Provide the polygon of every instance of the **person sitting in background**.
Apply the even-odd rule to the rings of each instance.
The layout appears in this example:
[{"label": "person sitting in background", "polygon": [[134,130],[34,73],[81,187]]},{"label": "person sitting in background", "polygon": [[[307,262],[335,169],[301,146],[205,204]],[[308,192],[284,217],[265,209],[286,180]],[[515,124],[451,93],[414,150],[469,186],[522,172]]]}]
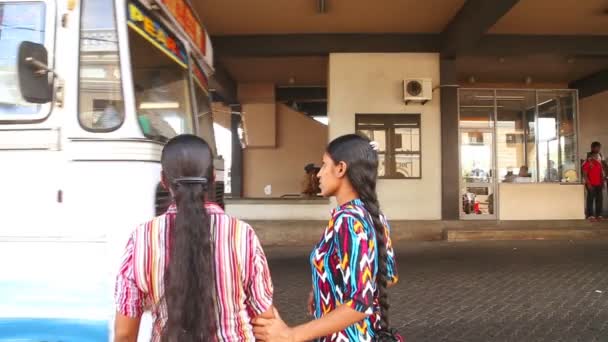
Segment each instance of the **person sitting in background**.
[{"label": "person sitting in background", "polygon": [[532,176],[529,172],[528,166],[524,165],[519,168],[519,171],[513,182],[518,183],[528,183],[532,181]]},{"label": "person sitting in background", "polygon": [[503,182],[510,182],[508,183],[514,182],[517,177],[513,172],[513,171],[512,167],[508,167],[507,170],[507,174],[506,174],[504,179]]},{"label": "person sitting in background", "polygon": [[471,170],[470,177],[474,178],[475,179],[483,181],[487,180],[488,175],[487,175],[486,171],[485,171],[479,167],[478,162],[474,162],[473,165],[473,169]]},{"label": "person sitting in background", "polygon": [[559,173],[556,167],[555,166],[555,162],[552,160],[550,160],[549,163],[545,176],[545,182],[556,182],[560,181],[559,177]]},{"label": "person sitting in background", "polygon": [[303,187],[302,193],[306,196],[313,197],[317,196],[320,192],[319,183],[317,176],[319,169],[313,164],[311,163],[306,165],[304,169],[306,174],[305,175],[302,184],[302,189]]},{"label": "person sitting in background", "polygon": [[124,118],[124,113],[119,111],[115,103],[109,100],[102,112],[98,113],[98,116],[94,120],[93,125],[95,129],[105,130],[109,130],[117,128],[122,122]]}]

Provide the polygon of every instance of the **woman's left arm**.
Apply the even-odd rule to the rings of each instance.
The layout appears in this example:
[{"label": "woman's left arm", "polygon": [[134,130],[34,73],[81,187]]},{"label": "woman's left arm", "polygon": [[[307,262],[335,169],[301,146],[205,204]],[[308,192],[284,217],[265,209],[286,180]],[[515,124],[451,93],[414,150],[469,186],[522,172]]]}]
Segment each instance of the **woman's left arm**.
[{"label": "woman's left arm", "polygon": [[141,320],[141,316],[133,317],[126,316],[117,311],[115,321],[115,325],[114,342],[136,342],[137,340],[139,328]]},{"label": "woman's left arm", "polygon": [[399,280],[395,253],[393,247],[392,240],[390,235],[391,229],[387,219],[384,215],[381,215],[381,221],[385,228],[385,240],[387,252],[387,287],[392,287],[397,284]]},{"label": "woman's left arm", "polygon": [[325,336],[329,336],[336,332],[341,331],[352,325],[365,319],[367,315],[357,311],[344,304],[336,309],[319,319],[291,328],[284,323],[277,312],[275,310],[275,319],[268,319],[258,318],[254,319],[254,333],[258,341],[271,342],[291,342],[308,341]]}]

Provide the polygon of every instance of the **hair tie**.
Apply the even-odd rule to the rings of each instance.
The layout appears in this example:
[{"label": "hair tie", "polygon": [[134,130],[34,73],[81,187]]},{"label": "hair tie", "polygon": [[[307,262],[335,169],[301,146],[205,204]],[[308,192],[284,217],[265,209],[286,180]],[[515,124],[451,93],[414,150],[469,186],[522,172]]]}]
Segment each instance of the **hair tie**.
[{"label": "hair tie", "polygon": [[174,178],[173,183],[178,185],[185,184],[200,184],[204,185],[208,184],[208,179],[204,177],[182,177],[178,178]]},{"label": "hair tie", "polygon": [[378,152],[379,150],[379,144],[375,141],[370,141],[370,145],[374,151]]}]

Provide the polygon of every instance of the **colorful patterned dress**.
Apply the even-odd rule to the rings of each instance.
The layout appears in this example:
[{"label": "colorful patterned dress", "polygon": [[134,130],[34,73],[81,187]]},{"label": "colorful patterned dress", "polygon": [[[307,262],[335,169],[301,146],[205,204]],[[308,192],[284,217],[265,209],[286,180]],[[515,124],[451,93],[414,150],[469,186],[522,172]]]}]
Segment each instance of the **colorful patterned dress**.
[{"label": "colorful patterned dress", "polygon": [[[310,258],[312,269],[313,290],[315,313],[315,317],[319,318],[335,309],[341,305],[347,305],[353,309],[369,315],[366,319],[349,327],[342,331],[320,339],[317,341],[372,341],[380,316],[380,311],[376,281],[378,266],[376,243],[376,235],[372,219],[361,200],[357,199],[335,209],[323,236],[312,252]],[[386,218],[382,215],[380,220],[384,223],[387,245],[388,258],[387,263],[389,281],[397,282],[398,278],[394,253],[389,233],[390,229]]]}]

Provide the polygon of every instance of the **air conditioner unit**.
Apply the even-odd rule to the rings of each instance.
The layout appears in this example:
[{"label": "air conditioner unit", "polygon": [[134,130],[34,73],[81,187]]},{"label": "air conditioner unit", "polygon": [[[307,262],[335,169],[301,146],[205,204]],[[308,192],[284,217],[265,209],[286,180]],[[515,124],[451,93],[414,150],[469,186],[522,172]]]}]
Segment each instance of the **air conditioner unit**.
[{"label": "air conditioner unit", "polygon": [[420,78],[418,79],[408,79],[404,80],[403,86],[404,98],[406,105],[412,102],[419,102],[424,105],[428,101],[432,100],[432,80],[425,78]]}]

